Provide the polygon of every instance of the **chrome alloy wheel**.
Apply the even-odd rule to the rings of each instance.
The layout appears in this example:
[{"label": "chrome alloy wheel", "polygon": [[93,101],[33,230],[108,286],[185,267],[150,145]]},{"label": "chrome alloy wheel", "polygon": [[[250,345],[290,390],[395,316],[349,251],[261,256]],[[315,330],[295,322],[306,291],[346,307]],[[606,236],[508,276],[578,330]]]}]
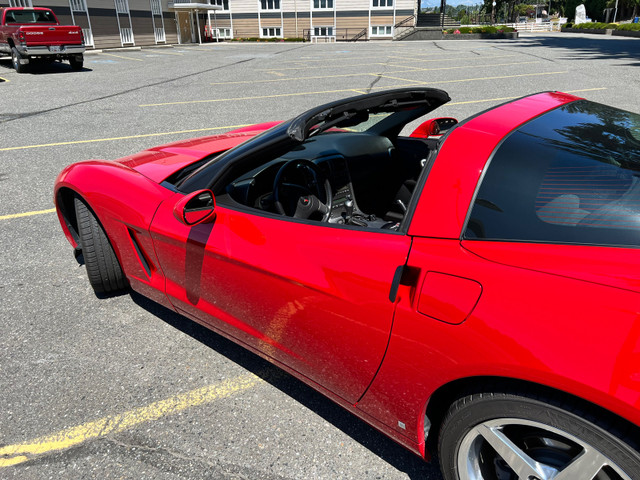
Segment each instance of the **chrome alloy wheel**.
[{"label": "chrome alloy wheel", "polygon": [[535,421],[512,418],[503,418],[486,421],[475,426],[465,435],[460,444],[457,455],[457,467],[461,480],[634,480],[628,474],[602,453],[587,443],[566,432]]}]

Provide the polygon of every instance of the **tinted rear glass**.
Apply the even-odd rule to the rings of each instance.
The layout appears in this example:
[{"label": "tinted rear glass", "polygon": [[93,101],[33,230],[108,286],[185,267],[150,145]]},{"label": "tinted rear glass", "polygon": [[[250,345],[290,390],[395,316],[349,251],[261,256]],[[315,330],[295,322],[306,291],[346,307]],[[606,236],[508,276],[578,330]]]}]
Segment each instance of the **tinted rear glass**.
[{"label": "tinted rear glass", "polygon": [[586,101],[578,101],[556,109],[530,122],[513,132],[496,151],[490,163],[475,200],[464,236],[468,239],[511,240],[531,242],[589,244],[632,246],[640,246],[640,115]]},{"label": "tinted rear glass", "polygon": [[7,12],[5,19],[5,23],[31,24],[36,23],[57,23],[53,15],[50,11],[22,10],[12,10]]}]

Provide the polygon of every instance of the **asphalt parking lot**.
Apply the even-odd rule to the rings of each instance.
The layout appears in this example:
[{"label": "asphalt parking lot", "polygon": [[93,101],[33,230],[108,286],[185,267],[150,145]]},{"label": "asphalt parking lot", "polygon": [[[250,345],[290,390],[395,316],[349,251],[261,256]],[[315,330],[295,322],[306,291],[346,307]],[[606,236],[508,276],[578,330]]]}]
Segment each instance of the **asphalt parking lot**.
[{"label": "asphalt parking lot", "polygon": [[72,72],[66,63],[37,68],[26,74],[15,74],[7,57],[0,61],[0,150],[0,478],[203,479],[442,479],[435,464],[426,464],[310,388],[252,354],[184,318],[134,294],[98,299],[89,285],[83,266],[77,264],[53,213],[52,188],[57,174],[68,164],[90,158],[115,159],[155,145],[271,120],[284,120],[312,106],[361,93],[402,86],[427,85],[447,90],[453,101],[439,110],[437,115],[464,118],[508,100],[539,91],[560,90],[640,113],[640,40],[588,35],[528,34],[515,41],[372,42],[351,44],[235,43],[109,51],[86,56],[84,71]]}]

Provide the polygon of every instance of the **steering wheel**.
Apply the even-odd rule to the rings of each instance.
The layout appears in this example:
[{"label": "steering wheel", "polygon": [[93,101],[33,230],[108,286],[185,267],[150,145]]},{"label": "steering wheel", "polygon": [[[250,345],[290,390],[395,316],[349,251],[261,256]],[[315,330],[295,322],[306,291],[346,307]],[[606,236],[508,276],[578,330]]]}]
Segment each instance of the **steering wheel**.
[{"label": "steering wheel", "polygon": [[[280,168],[276,175],[273,188],[274,204],[278,213],[295,218],[308,219],[315,214],[321,214],[321,221],[325,222],[329,220],[332,206],[332,189],[329,181],[315,163],[305,159],[295,159],[287,162]],[[303,180],[299,183],[291,183],[299,178]]]}]

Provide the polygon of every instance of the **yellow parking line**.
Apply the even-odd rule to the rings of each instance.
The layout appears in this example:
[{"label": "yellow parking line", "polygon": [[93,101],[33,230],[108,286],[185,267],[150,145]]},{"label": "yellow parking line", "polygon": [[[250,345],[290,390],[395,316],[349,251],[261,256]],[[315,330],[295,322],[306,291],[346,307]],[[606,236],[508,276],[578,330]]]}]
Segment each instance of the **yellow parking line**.
[{"label": "yellow parking line", "polygon": [[358,92],[363,89],[358,90],[352,88],[350,89],[344,89],[323,91],[311,92],[303,92],[271,95],[242,97],[222,99],[217,99],[197,100],[189,101],[169,102],[154,104],[144,104],[138,106],[142,107],[151,107],[190,104],[211,103],[230,101],[252,100],[263,99],[287,97],[333,93]]},{"label": "yellow parking line", "polygon": [[153,54],[168,55],[180,56],[184,56],[184,54],[183,53],[173,52],[161,51],[157,50],[153,49],[155,50],[149,50],[149,52],[153,52]]},{"label": "yellow parking line", "polygon": [[[302,81],[320,79],[327,79],[348,77],[369,76],[377,76],[381,74],[373,72],[362,72],[360,73],[355,73],[331,75],[325,75],[301,77],[293,77],[270,79],[248,81],[214,82],[209,85],[236,85],[245,84],[268,83],[272,83],[294,81]],[[423,68],[398,65],[389,65],[392,67],[402,68],[402,70],[387,72],[384,74],[386,78],[392,78],[388,74],[406,73],[421,72],[425,71],[432,72],[444,70],[469,69],[469,68],[476,69],[484,67],[490,68],[492,67],[531,64],[539,63],[539,61],[528,61],[526,62],[516,62],[496,64],[489,64],[471,65],[431,68]],[[401,79],[401,77],[400,80],[410,82],[416,82],[420,80]],[[267,72],[277,75],[284,75],[277,72]]]},{"label": "yellow parking line", "polygon": [[0,81],[4,82],[8,82],[6,83],[10,82],[9,80],[2,77],[0,77]]},{"label": "yellow parking line", "polygon": [[527,74],[511,75],[503,76],[481,77],[465,79],[449,80],[426,82],[420,82],[421,85],[433,85],[455,83],[459,83],[477,81],[492,80],[512,78],[516,78],[534,76],[554,75],[561,74],[565,74],[569,71],[558,71],[556,72],[540,72]]},{"label": "yellow parking line", "polygon": [[180,412],[189,408],[204,405],[254,387],[263,381],[254,374],[245,374],[221,383],[208,386],[152,403],[146,406],[133,409],[123,413],[107,416],[97,420],[63,430],[54,434],[41,437],[26,442],[0,447],[0,468],[18,464],[29,460],[35,456],[64,450],[91,440],[122,432],[144,423],[156,420],[162,417]]},{"label": "yellow parking line", "polygon": [[135,61],[144,62],[144,60],[135,58],[117,55],[116,54],[106,53],[102,52],[101,55],[105,55],[119,58],[128,60]]},{"label": "yellow parking line", "polygon": [[5,215],[1,216],[0,217],[0,221],[31,216],[37,215],[44,214],[52,213],[56,211],[54,207],[51,209],[41,210],[22,213]]},{"label": "yellow parking line", "polygon": [[[334,90],[309,92],[302,92],[282,94],[258,96],[197,100],[188,101],[168,102],[153,104],[143,104],[138,106],[143,107],[153,107],[179,105],[186,105],[208,103],[264,99],[290,97],[308,95],[314,95],[332,93],[357,92],[359,93],[363,90],[370,91],[369,87],[353,87],[355,88]],[[393,88],[409,87],[419,85],[431,85],[479,81],[514,78],[519,78],[533,76],[552,75],[569,73],[566,71],[559,71],[557,72],[540,72],[525,74],[484,77],[480,77],[452,80],[441,80],[428,82],[411,80],[412,83],[391,86],[375,87],[370,90],[383,90]],[[385,74],[369,74],[386,78]]]},{"label": "yellow parking line", "polygon": [[95,139],[81,140],[43,144],[32,145],[12,147],[0,148],[0,151],[7,151],[47,147],[82,144],[132,139],[151,137],[203,132],[219,130],[230,130],[250,126],[250,124],[241,124],[243,125],[224,126],[185,130],[170,132],[165,132],[145,134],[116,137]]},{"label": "yellow parking line", "polygon": [[[440,57],[416,60],[423,63],[430,62],[452,61],[461,60],[481,60],[495,58],[505,58],[518,56],[514,54],[508,54],[504,55],[470,56],[459,58],[461,57]],[[350,59],[344,58],[335,59],[331,62],[332,66],[352,67],[356,67],[378,65],[383,65],[388,66],[388,61],[401,59],[403,57],[393,56],[388,56],[387,62],[382,61],[377,57],[380,61],[368,63],[354,64],[348,63]],[[278,68],[277,71],[290,70],[300,70],[314,67],[303,66],[298,67],[290,67]],[[273,71],[274,68],[264,69],[255,69],[258,71]],[[313,60],[313,62],[321,62],[325,63],[328,61],[326,60]],[[339,61],[347,62],[347,65],[340,64]],[[408,65],[406,68],[410,68]]]}]

